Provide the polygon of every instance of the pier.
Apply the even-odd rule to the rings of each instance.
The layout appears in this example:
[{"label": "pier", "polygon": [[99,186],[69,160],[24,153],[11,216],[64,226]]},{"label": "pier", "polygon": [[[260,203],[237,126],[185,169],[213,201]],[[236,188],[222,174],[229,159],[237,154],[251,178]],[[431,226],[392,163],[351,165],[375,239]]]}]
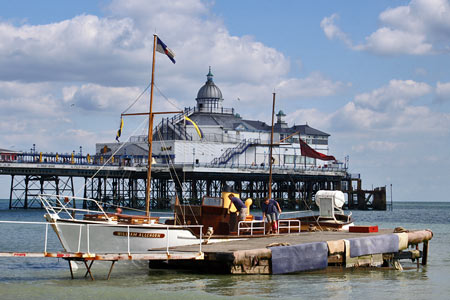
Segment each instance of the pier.
[{"label": "pier", "polygon": [[[146,157],[125,155],[110,156],[104,155],[60,154],[31,152],[33,153],[18,153],[12,161],[0,161],[0,175],[11,175],[9,208],[42,208],[37,196],[42,193],[74,196],[77,190],[82,189],[84,198],[91,198],[108,204],[141,209],[145,207],[146,167]],[[269,170],[268,166],[254,165],[221,165],[194,162],[190,164],[176,164],[170,169],[167,164],[155,163],[152,167],[151,208],[169,209],[177,194],[182,203],[199,203],[203,196],[220,197],[223,185],[229,185],[241,192],[242,198],[253,198],[255,207],[267,195]],[[361,209],[386,210],[386,188],[382,187],[371,190],[362,190],[362,181],[359,174],[350,174],[344,167],[314,167],[299,165],[295,167],[273,166],[273,181],[272,188],[273,196],[284,209],[309,209],[313,207],[314,195],[318,190],[340,190],[348,195],[347,209]],[[78,178],[83,184],[76,188],[75,182]]]}]

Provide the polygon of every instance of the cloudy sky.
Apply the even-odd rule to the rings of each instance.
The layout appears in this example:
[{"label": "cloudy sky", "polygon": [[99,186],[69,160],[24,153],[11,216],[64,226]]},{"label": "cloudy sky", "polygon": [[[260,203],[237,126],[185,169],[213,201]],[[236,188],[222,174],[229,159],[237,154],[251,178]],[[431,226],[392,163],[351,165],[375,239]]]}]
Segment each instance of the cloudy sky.
[{"label": "cloudy sky", "polygon": [[[211,65],[216,84],[222,89],[225,107],[234,107],[244,118],[270,121],[272,91],[277,92],[277,109],[286,112],[289,124],[307,124],[330,134],[330,152],[342,161],[348,154],[351,173],[361,173],[364,187],[393,185],[394,201],[448,201],[450,138],[450,4],[448,0],[409,0],[346,1],[318,0],[314,1],[224,0],[209,1],[191,0],[153,1],[146,0],[118,1],[97,0],[67,1],[46,0],[35,1],[16,0],[1,2],[0,22],[0,148],[27,151],[35,144],[38,151],[51,152],[72,152],[82,146],[85,153],[93,153],[95,143],[113,141],[120,115],[147,86],[150,80],[152,40],[155,32],[177,54],[175,66],[163,54],[157,57],[156,85],[163,94],[156,93],[155,110],[173,110],[194,105],[197,91],[205,81]],[[126,119],[124,136],[145,133],[142,119]],[[132,109],[138,111],[148,107],[148,92]],[[10,178],[2,175],[0,183],[7,187]],[[8,188],[2,188],[0,198],[8,198]]]}]

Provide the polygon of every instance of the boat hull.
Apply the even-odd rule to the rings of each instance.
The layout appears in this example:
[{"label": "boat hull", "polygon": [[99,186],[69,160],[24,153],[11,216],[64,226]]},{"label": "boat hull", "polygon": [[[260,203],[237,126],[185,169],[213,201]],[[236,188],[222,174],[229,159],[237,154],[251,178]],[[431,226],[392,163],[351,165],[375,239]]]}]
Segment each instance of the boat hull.
[{"label": "boat hull", "polygon": [[200,239],[193,234],[189,229],[178,226],[169,226],[156,224],[148,225],[127,226],[104,223],[95,223],[76,220],[57,220],[52,222],[52,226],[59,238],[62,245],[67,252],[96,253],[144,253],[150,250],[160,249],[163,250],[172,247],[197,244],[200,244]]}]

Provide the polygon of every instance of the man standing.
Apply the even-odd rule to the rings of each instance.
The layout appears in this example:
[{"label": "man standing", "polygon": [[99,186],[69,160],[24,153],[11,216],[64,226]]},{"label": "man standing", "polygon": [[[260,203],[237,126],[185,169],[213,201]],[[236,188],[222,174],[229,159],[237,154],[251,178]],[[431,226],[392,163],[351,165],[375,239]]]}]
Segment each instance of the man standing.
[{"label": "man standing", "polygon": [[268,234],[272,233],[272,229],[276,230],[275,224],[278,219],[278,215],[282,212],[280,207],[278,203],[274,200],[269,198],[266,198],[262,204],[261,206],[263,214],[263,219],[266,218],[269,225]]},{"label": "man standing", "polygon": [[231,203],[234,204],[234,205],[239,212],[239,221],[245,221],[247,214],[247,208],[241,199],[238,198],[233,196],[234,195],[230,193],[227,197],[231,200],[229,208],[231,207]]}]

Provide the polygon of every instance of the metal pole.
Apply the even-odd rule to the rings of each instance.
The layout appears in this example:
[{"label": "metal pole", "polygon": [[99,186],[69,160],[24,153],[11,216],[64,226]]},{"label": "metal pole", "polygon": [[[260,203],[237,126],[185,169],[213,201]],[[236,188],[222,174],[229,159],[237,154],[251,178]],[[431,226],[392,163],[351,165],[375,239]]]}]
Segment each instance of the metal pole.
[{"label": "metal pole", "polygon": [[272,147],[273,143],[274,125],[274,120],[275,100],[275,93],[273,93],[273,103],[272,114],[271,133],[270,151],[269,158],[269,184],[268,197],[271,198],[272,198]]},{"label": "metal pole", "polygon": [[156,47],[157,39],[157,35],[154,35],[153,55],[152,64],[152,71],[151,86],[150,99],[149,116],[148,139],[148,168],[147,175],[146,198],[146,216],[148,217],[150,214],[150,203],[151,181],[151,174],[152,152],[152,139],[153,117],[152,110],[153,98],[154,80],[155,58]]},{"label": "metal pole", "polygon": [[390,184],[391,190],[391,212],[393,209],[393,205],[392,190],[392,183]]}]

